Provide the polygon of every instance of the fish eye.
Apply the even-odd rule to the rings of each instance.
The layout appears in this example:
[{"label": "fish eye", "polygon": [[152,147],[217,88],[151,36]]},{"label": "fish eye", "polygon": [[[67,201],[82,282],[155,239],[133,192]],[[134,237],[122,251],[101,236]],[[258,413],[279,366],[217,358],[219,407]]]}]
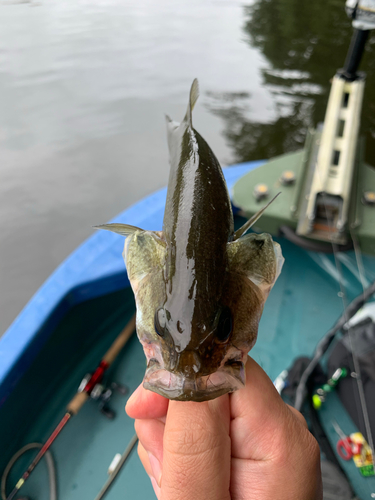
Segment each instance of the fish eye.
[{"label": "fish eye", "polygon": [[226,306],[221,312],[218,324],[216,331],[216,337],[219,342],[223,342],[227,341],[232,331],[233,325],[233,320],[231,310]]},{"label": "fish eye", "polygon": [[156,311],[154,325],[156,333],[161,337],[163,337],[164,336],[167,319],[166,316],[166,312],[164,308],[161,308]]}]

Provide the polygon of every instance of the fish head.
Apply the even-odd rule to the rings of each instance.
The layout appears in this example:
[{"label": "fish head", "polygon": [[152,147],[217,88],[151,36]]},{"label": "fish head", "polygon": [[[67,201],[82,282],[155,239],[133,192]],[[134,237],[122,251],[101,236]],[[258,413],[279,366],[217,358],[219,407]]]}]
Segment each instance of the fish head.
[{"label": "fish head", "polygon": [[129,277],[135,294],[137,309],[137,333],[143,347],[147,362],[147,367],[144,379],[144,387],[170,399],[202,401],[211,399],[240,388],[245,384],[245,365],[248,353],[255,343],[260,319],[266,298],[280,270],[282,259],[278,246],[269,235],[249,235],[227,245],[228,261],[219,299],[212,300],[196,296],[187,299],[182,292],[168,295],[168,285],[164,275],[167,256],[167,246],[160,234],[148,232],[134,234],[128,238],[126,246],[126,260]]},{"label": "fish head", "polygon": [[[179,314],[162,307],[155,310],[154,330],[158,337],[144,347],[148,363],[144,381],[144,387],[171,399],[201,401],[212,399],[242,387],[245,383],[245,372],[244,368],[248,352],[255,342],[262,305],[262,298],[255,287],[245,282],[239,283],[228,275],[224,289],[223,303],[216,305],[216,314],[208,320],[206,315],[200,317],[187,315],[182,310]],[[251,322],[247,315],[251,312]]]}]

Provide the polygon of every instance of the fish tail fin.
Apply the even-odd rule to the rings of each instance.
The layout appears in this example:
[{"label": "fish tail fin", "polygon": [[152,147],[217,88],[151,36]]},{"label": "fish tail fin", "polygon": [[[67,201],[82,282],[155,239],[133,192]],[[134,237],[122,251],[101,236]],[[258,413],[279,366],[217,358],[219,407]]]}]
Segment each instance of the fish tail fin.
[{"label": "fish tail fin", "polygon": [[110,231],[122,235],[126,237],[131,234],[132,234],[137,231],[143,231],[143,230],[135,226],[127,225],[128,224],[115,223],[111,223],[109,224],[105,224],[96,226],[92,226],[96,229],[101,229]]},{"label": "fish tail fin", "polygon": [[255,214],[240,228],[234,233],[233,240],[234,241],[238,239],[248,231],[253,225],[262,215],[264,212],[269,206],[281,193],[279,192],[276,196],[261,209]]},{"label": "fish tail fin", "polygon": [[190,126],[192,127],[192,112],[195,105],[199,96],[199,85],[198,80],[196,77],[193,82],[190,90],[189,101],[187,111],[183,121],[187,121]]}]

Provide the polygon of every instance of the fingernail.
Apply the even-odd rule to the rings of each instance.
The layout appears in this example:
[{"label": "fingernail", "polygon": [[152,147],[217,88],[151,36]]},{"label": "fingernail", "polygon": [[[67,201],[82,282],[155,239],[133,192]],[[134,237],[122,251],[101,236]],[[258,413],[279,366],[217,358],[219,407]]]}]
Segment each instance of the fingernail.
[{"label": "fingernail", "polygon": [[161,483],[161,479],[162,471],[161,465],[159,461],[153,454],[149,453],[148,454],[148,455],[152,472],[158,486],[160,487]]},{"label": "fingernail", "polygon": [[157,483],[154,477],[150,477],[153,488],[156,495],[159,500],[160,496],[160,492],[161,492],[160,488]]}]

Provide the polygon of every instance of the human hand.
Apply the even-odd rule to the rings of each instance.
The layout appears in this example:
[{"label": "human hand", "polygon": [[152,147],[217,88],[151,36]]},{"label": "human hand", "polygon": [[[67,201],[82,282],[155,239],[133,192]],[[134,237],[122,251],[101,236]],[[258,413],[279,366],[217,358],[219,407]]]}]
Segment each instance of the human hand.
[{"label": "human hand", "polygon": [[127,403],[126,410],[129,416],[136,419],[135,428],[139,438],[138,453],[144,467],[150,477],[158,500],[322,500],[319,446],[307,428],[304,418],[298,411],[284,403],[266,374],[254,360],[248,358],[246,365],[246,387],[228,395],[203,403],[170,401],[139,386]]}]

